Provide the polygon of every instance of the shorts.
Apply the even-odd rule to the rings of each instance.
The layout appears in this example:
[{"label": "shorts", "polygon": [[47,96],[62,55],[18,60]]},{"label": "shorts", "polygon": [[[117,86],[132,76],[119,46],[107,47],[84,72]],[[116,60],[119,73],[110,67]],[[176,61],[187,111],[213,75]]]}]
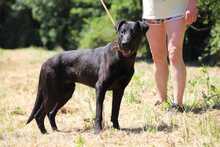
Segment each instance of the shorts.
[{"label": "shorts", "polygon": [[152,25],[158,25],[162,23],[165,23],[170,21],[177,20],[184,18],[184,16],[183,15],[179,15],[179,16],[170,17],[163,19],[143,19],[144,23]]}]

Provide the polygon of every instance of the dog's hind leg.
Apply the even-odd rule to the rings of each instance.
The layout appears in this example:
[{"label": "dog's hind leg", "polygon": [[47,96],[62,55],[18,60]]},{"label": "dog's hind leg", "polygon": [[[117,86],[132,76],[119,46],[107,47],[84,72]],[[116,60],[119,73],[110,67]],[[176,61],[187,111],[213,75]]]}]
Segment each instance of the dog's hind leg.
[{"label": "dog's hind leg", "polygon": [[55,120],[55,116],[57,112],[57,108],[59,104],[58,105],[58,101],[53,108],[47,115],[51,126],[54,131],[57,131],[58,130]]},{"label": "dog's hind leg", "polygon": [[44,94],[44,98],[45,98],[42,103],[40,107],[40,108],[35,115],[35,119],[37,123],[38,127],[40,130],[42,134],[48,133],[47,132],[45,128],[44,122],[46,114],[48,114],[53,108],[56,103],[56,99],[57,93],[56,91],[52,92],[53,88],[50,87],[46,89]]},{"label": "dog's hind leg", "polygon": [[47,133],[47,131],[44,124],[44,120],[46,115],[44,108],[44,104],[42,103],[39,110],[37,112],[35,116],[35,119],[37,123],[37,125],[41,132],[43,134]]},{"label": "dog's hind leg", "polygon": [[48,100],[48,99],[46,100],[42,103],[40,108],[37,112],[35,116],[35,119],[37,123],[38,127],[40,130],[42,134],[48,133],[47,132],[45,128],[44,122],[46,114],[48,114],[48,112],[52,109],[54,105],[54,101]]},{"label": "dog's hind leg", "polygon": [[70,84],[63,86],[60,97],[62,98],[58,99],[58,100],[51,111],[47,114],[52,128],[55,131],[59,130],[58,129],[57,127],[55,118],[58,111],[61,107],[65,105],[70,98],[71,98],[73,93],[75,89],[75,84],[73,83],[71,84]]}]

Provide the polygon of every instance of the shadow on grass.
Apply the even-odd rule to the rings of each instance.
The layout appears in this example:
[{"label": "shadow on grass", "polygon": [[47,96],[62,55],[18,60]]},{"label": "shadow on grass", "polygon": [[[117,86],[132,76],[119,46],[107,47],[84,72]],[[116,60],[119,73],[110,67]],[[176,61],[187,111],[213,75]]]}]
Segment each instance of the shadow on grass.
[{"label": "shadow on grass", "polygon": [[[145,132],[155,132],[155,133],[159,131],[160,132],[165,132],[169,133],[173,131],[175,129],[179,127],[176,125],[170,126],[172,125],[168,125],[165,123],[161,123],[161,124],[157,126],[155,125],[146,125],[143,127],[126,128],[122,128],[118,131],[123,131],[129,134],[139,134]],[[88,129],[72,128],[74,129],[66,130],[59,130],[56,132],[63,133],[67,133],[67,134],[75,132],[76,133],[94,133],[94,129],[92,128]],[[111,128],[106,128],[103,130],[107,130]]]},{"label": "shadow on grass", "polygon": [[58,130],[55,132],[64,133],[68,133],[66,134],[73,133],[81,133],[90,132],[94,132],[94,129],[92,128],[88,129],[82,128],[71,128],[73,129],[65,130]]},{"label": "shadow on grass", "polygon": [[[56,132],[65,133],[74,133],[72,132],[79,133],[84,133],[88,132],[87,133],[89,132],[94,133],[94,129],[93,128],[89,129],[85,129],[73,128],[75,129],[67,130],[60,130]],[[145,131],[145,129],[144,131],[145,127],[139,127],[135,128],[121,128],[120,131],[124,131],[128,133],[136,134],[140,134],[140,133]],[[109,129],[110,131],[110,128],[104,128],[104,130],[108,130]]]},{"label": "shadow on grass", "polygon": [[186,105],[185,108],[185,113],[187,113],[191,112],[195,114],[201,114],[207,112],[209,110],[220,110],[220,104],[215,104],[217,105],[212,106],[212,108],[205,107],[201,107],[195,108],[197,107],[193,108],[189,108],[191,107]]},{"label": "shadow on grass", "polygon": [[155,133],[159,131],[160,132],[165,132],[169,133],[173,131],[173,130],[178,128],[178,126],[176,125],[169,125],[163,122],[161,123],[160,124],[156,126],[157,125],[145,125],[144,127],[130,128],[122,128],[121,131],[124,131],[128,133],[135,134],[139,134],[143,132],[155,132]]},{"label": "shadow on grass", "polygon": [[142,131],[143,133],[145,128],[143,127],[137,127],[135,128],[121,128],[121,131],[124,131],[128,133],[136,134],[140,134]]}]

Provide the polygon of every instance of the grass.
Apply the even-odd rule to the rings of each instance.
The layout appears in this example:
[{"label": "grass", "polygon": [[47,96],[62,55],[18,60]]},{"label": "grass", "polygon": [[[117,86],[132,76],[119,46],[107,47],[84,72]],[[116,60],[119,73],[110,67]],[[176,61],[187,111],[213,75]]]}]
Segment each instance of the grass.
[{"label": "grass", "polygon": [[[72,98],[58,114],[57,118],[58,128],[63,132],[54,132],[51,130],[47,118],[46,121],[46,127],[49,131],[49,135],[41,135],[34,121],[28,125],[24,125],[31,111],[35,101],[39,72],[41,64],[48,58],[60,51],[46,51],[42,49],[30,48],[29,49],[7,50],[0,50],[0,142],[0,146],[20,146],[24,147],[41,146],[75,146],[79,147],[114,146],[173,146],[198,146],[211,147],[220,146],[220,96],[219,98],[220,90],[220,67],[187,67],[188,74],[184,102],[186,108],[186,112],[182,114],[181,113],[169,112],[164,109],[170,108],[170,103],[164,104],[164,106],[158,107],[153,106],[156,96],[155,86],[153,78],[153,69],[152,64],[148,64],[144,62],[137,62],[135,65],[136,72],[125,92],[121,107],[119,120],[121,127],[120,131],[111,128],[110,118],[111,108],[111,91],[106,94],[105,104],[104,123],[105,127],[104,131],[98,136],[93,134],[93,130],[95,111],[95,90],[78,84]],[[170,83],[168,87],[169,93],[169,97],[172,101],[172,87]]]}]

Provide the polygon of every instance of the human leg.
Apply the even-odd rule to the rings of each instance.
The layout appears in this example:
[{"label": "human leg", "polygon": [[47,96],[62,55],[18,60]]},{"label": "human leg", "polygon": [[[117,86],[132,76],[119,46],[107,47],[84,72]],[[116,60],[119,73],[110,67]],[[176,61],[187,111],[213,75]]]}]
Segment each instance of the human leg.
[{"label": "human leg", "polygon": [[167,55],[166,40],[166,35],[165,28],[163,23],[155,25],[153,24],[149,24],[149,29],[147,33],[147,36],[151,51],[153,57],[154,65],[154,77],[156,82],[157,94],[158,97],[160,102],[162,102],[166,100],[167,96],[167,89],[168,71]]},{"label": "human leg", "polygon": [[165,29],[167,34],[168,48],[168,55],[171,67],[172,73],[174,93],[174,97],[176,98],[176,103],[181,106],[182,106],[183,100],[183,96],[185,87],[186,77],[186,68],[183,59],[183,52],[182,47],[183,49],[183,43],[185,31],[185,22],[183,18],[180,19],[166,22],[165,23]]}]

